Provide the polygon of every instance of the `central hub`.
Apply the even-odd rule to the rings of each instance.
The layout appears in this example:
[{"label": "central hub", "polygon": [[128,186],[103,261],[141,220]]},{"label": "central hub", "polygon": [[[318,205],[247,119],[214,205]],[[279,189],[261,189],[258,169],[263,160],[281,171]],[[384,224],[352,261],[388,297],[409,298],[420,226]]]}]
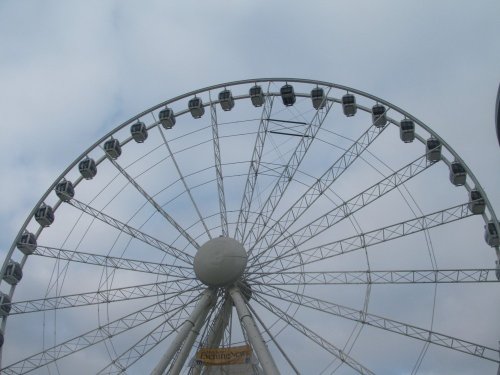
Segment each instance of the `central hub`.
[{"label": "central hub", "polygon": [[194,270],[198,279],[207,286],[218,287],[228,286],[238,280],[243,275],[247,262],[247,256],[246,251],[242,244],[231,238],[223,237],[219,237],[210,240],[201,246],[196,253],[194,260]]}]

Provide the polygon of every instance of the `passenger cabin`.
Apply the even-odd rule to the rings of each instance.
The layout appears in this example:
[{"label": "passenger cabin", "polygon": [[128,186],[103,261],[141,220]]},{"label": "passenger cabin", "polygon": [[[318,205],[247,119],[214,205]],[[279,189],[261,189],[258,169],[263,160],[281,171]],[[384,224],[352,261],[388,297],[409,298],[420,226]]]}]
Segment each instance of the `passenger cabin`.
[{"label": "passenger cabin", "polygon": [[431,162],[436,162],[440,160],[441,158],[441,150],[442,146],[440,141],[438,139],[431,137],[426,142],[426,146],[427,160]]},{"label": "passenger cabin", "polygon": [[3,278],[4,281],[11,285],[15,285],[19,283],[22,278],[23,274],[22,272],[22,268],[20,264],[11,260],[8,264],[5,270],[5,272]]},{"label": "passenger cabin", "polygon": [[485,211],[485,202],[480,191],[476,189],[472,189],[469,194],[469,202],[468,207],[470,211],[474,214],[483,214]]},{"label": "passenger cabin", "polygon": [[491,246],[494,247],[500,246],[500,238],[496,227],[494,222],[493,221],[489,221],[487,225],[485,225],[485,233],[484,235],[486,243]]},{"label": "passenger cabin", "polygon": [[[176,120],[174,112],[171,108],[165,107],[164,109],[159,112],[159,120],[163,127],[168,130],[169,129],[173,128],[176,122]],[[191,109],[191,101],[195,99],[193,99],[189,101],[189,110],[190,108],[192,114],[194,113]],[[204,109],[200,116],[199,115],[200,118],[203,113]],[[199,99],[199,100],[201,104],[201,99]],[[199,98],[194,98],[197,99]],[[197,118],[199,117],[194,117]]]},{"label": "passenger cabin", "polygon": [[350,117],[354,116],[357,110],[355,95],[348,93],[342,97],[342,102],[343,110],[344,114],[348,117]]},{"label": "passenger cabin", "polygon": [[462,186],[465,184],[466,180],[466,171],[462,164],[460,162],[454,161],[450,166],[450,172],[449,176],[450,180],[454,185],[458,186]]},{"label": "passenger cabin", "polygon": [[234,99],[230,90],[225,89],[218,94],[218,98],[222,109],[225,111],[230,111],[234,106]]},{"label": "passenger cabin", "polygon": [[67,202],[72,198],[74,197],[75,191],[72,182],[65,179],[64,179],[56,185],[55,190],[56,194],[61,201]]},{"label": "passenger cabin", "polygon": [[31,255],[35,250],[37,246],[37,243],[36,238],[34,234],[27,231],[24,231],[17,243],[17,246],[20,251],[26,255]]},{"label": "passenger cabin", "polygon": [[384,127],[387,123],[386,113],[386,109],[383,105],[376,103],[372,108],[372,122],[375,127],[379,128]]},{"label": "passenger cabin", "polygon": [[202,117],[205,111],[201,98],[199,98],[195,96],[194,98],[190,99],[188,103],[188,107],[193,118],[197,119]]},{"label": "passenger cabin", "polygon": [[82,177],[88,180],[89,180],[96,176],[97,170],[96,164],[94,160],[88,157],[84,158],[79,164],[79,170]]},{"label": "passenger cabin", "polygon": [[313,107],[317,110],[324,108],[326,104],[326,99],[325,94],[323,88],[317,87],[311,91],[311,98]]},{"label": "passenger cabin", "polygon": [[264,95],[261,86],[255,85],[254,86],[250,88],[249,93],[252,103],[255,107],[259,107],[263,105],[264,101]]},{"label": "passenger cabin", "polygon": [[0,292],[0,316],[4,316],[8,315],[11,309],[11,301],[8,295]]},{"label": "passenger cabin", "polygon": [[130,130],[133,138],[137,143],[142,143],[146,140],[148,136],[148,132],[146,126],[143,122],[138,121],[132,125],[131,126]]},{"label": "passenger cabin", "polygon": [[55,218],[54,213],[52,207],[47,205],[44,203],[42,203],[35,213],[35,220],[43,227],[47,227],[51,225],[54,221]]},{"label": "passenger cabin", "polygon": [[109,157],[113,159],[117,159],[121,154],[122,152],[120,143],[118,139],[111,138],[104,143],[104,150]]},{"label": "passenger cabin", "polygon": [[401,120],[400,125],[400,138],[403,142],[408,143],[414,142],[413,141],[415,137],[415,126],[413,121],[405,118],[405,119]]},{"label": "passenger cabin", "polygon": [[284,106],[290,106],[294,105],[296,100],[296,96],[292,85],[286,84],[285,85],[281,87],[280,92]]}]

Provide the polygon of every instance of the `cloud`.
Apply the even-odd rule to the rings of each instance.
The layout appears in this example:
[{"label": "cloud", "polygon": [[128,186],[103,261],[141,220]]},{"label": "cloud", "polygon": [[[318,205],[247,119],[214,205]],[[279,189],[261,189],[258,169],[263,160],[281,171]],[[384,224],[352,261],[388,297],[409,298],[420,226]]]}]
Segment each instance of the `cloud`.
[{"label": "cloud", "polygon": [[[384,98],[421,119],[447,141],[472,170],[489,197],[494,209],[500,209],[500,158],[493,117],[500,73],[498,2],[485,0],[482,4],[426,1],[412,4],[390,1],[352,3],[319,1],[300,3],[259,1],[233,4],[224,1],[171,3],[154,1],[145,4],[129,1],[71,3],[3,1],[0,5],[0,111],[3,123],[0,144],[1,173],[0,196],[1,255],[5,255],[31,209],[59,174],[90,146],[123,121],[158,103],[194,89],[217,83],[260,76],[313,78],[348,85]],[[494,285],[465,288],[439,287],[435,328],[495,347],[499,329]],[[432,240],[440,267],[494,267],[495,254],[482,240],[482,220],[477,218],[437,230]],[[352,355],[378,373],[410,373],[422,344],[363,328]],[[185,179],[190,184],[207,183],[192,190],[204,216],[212,215],[218,207],[214,169],[200,171],[211,165],[212,147],[209,128],[188,138],[170,141],[175,152],[206,139],[206,145],[175,154],[181,168],[194,173]],[[108,162],[100,166],[97,178],[78,185],[76,195],[87,203],[99,193],[93,204],[127,222],[146,199],[130,186],[115,197],[125,181],[123,177],[105,187],[116,172]],[[429,290],[384,286],[373,290],[368,310],[430,327]],[[126,170],[135,176],[144,168],[154,167],[137,180],[154,193],[179,179],[171,160],[152,166],[167,155],[160,139],[157,129],[151,129],[149,139],[142,145],[128,144],[119,162],[124,166],[141,155],[146,158]],[[71,208],[55,213],[65,224],[55,224],[41,237],[59,247],[67,234],[74,249],[82,239],[81,251],[105,251],[112,247],[118,233],[86,217],[76,234],[69,229],[79,213]],[[392,194],[358,215],[356,226],[346,221],[311,242],[317,243],[372,229],[411,214],[399,194]],[[420,235],[369,249],[372,267],[430,266],[425,238]],[[464,190],[450,185],[443,165],[410,186],[425,212],[466,197]],[[296,229],[363,188],[357,173],[365,173],[364,183],[378,181],[379,175],[359,160],[329,193],[295,225]],[[481,370],[495,372],[495,366],[431,346],[419,374]],[[324,152],[336,157],[342,152],[324,144],[313,147],[317,159],[306,161],[277,208],[272,223],[326,167],[317,162]],[[394,168],[422,150],[420,144],[402,145],[395,129],[388,129],[371,149]],[[23,353],[42,350],[39,341],[27,342],[31,326],[41,331],[39,318],[9,319],[4,360],[24,345]],[[193,249],[157,214],[148,205],[131,219],[131,224],[189,251]],[[14,297],[43,295],[55,264],[30,257],[25,276]],[[201,242],[207,238],[190,198],[184,193],[164,207]],[[219,112],[221,134],[236,135],[244,126],[229,123],[236,118],[247,117],[250,132],[256,132],[260,111],[238,100],[232,113]],[[319,313],[309,314],[301,307],[297,317],[322,333],[322,316],[333,328],[325,336],[342,346],[354,326]],[[224,166],[228,210],[239,210],[248,164]],[[298,359],[303,342],[315,350],[308,363],[316,369],[331,358],[288,327],[279,337],[291,355]],[[335,104],[328,127],[353,138],[370,117],[361,113],[347,120]],[[221,152],[235,161],[248,161],[254,135],[221,139]],[[359,306],[365,292],[342,287],[329,288],[321,286],[306,290],[310,294]],[[69,289],[82,290],[97,288],[100,270],[86,273],[82,267],[73,267],[64,285]],[[275,134],[266,142],[266,158],[276,164],[288,159],[297,139],[284,144]],[[312,265],[310,269],[344,269],[348,267],[368,267],[363,253]],[[136,239],[129,244],[122,235],[111,253],[138,256],[150,248]],[[195,121],[185,114],[166,137],[211,124],[208,109],[203,119]],[[179,181],[156,196],[161,205],[183,192]],[[270,192],[268,175],[258,186],[252,209]],[[279,112],[281,117],[294,120],[295,110],[311,108],[306,98],[289,111]],[[60,315],[61,331],[71,328],[69,313]],[[118,273],[113,285],[128,282],[140,283],[146,276],[124,280]],[[88,308],[88,327],[99,322],[96,311]],[[109,357],[93,351],[96,370]],[[343,147],[349,142],[336,140],[333,135],[320,131],[320,135]],[[210,227],[218,227],[221,219],[216,215],[205,219]],[[402,351],[396,365],[388,355],[389,349]],[[170,261],[159,253],[148,253],[148,260]],[[368,154],[365,159],[381,170],[389,170]],[[90,359],[83,353],[72,363],[84,363]],[[187,100],[175,104],[175,112],[187,107]],[[383,209],[396,211],[378,220]],[[122,140],[128,136],[128,128],[119,133]],[[263,318],[271,319],[264,310],[258,309]],[[52,205],[56,199],[52,192],[48,199]],[[283,109],[279,97],[275,109]],[[74,170],[69,173],[72,179],[79,174]],[[151,124],[151,115],[142,120]],[[229,213],[230,221],[238,215]],[[478,316],[482,324],[473,323]]]}]

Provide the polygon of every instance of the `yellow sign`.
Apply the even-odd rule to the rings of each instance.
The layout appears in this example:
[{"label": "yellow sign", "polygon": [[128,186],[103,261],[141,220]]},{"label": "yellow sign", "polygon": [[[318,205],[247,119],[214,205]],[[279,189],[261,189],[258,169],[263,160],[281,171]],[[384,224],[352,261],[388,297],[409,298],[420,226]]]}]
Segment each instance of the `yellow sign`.
[{"label": "yellow sign", "polygon": [[198,351],[195,358],[196,365],[210,366],[221,365],[233,365],[250,363],[252,351],[251,347],[248,344],[243,346],[223,348],[203,348]]}]

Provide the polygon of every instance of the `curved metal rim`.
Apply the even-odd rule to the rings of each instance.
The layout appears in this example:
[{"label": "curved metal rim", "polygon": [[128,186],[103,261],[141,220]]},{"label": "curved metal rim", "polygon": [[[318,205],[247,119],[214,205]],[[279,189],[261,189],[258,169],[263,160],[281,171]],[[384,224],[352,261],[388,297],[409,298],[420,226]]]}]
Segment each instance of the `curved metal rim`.
[{"label": "curved metal rim", "polygon": [[[252,84],[279,82],[277,83],[298,83],[303,84],[318,85],[356,94],[384,105],[393,110],[410,119],[433,137],[437,138],[453,157],[463,165],[468,175],[474,183],[474,187],[480,191],[485,201],[488,210],[491,216],[489,219],[484,213],[483,218],[485,222],[493,220],[500,234],[500,226],[492,206],[488,199],[486,194],[471,170],[463,160],[444,139],[423,122],[406,111],[395,105],[381,98],[354,88],[329,82],[310,79],[292,78],[253,78],[216,84],[188,92],[172,98],[155,105],[144,111],[132,117],[114,128],[99,139],[78,156],[55,180],[35,205],[27,217],[21,228],[17,234],[6,256],[0,272],[0,283],[3,282],[3,276],[8,263],[16,247],[17,241],[32,219],[36,211],[54,189],[57,184],[86,156],[92,151],[117,132],[146,115],[167,105],[198,94],[218,89],[224,89],[228,87]],[[500,86],[497,101],[497,129],[500,143]],[[7,316],[2,317],[1,331],[5,331]],[[16,285],[11,286],[9,295],[12,299]],[[500,262],[500,252],[498,247],[495,247],[496,253]],[[21,265],[24,265],[28,256],[24,254]],[[37,238],[43,229],[41,226],[36,234]],[[451,162],[443,158],[445,162],[449,165]],[[423,141],[422,137],[417,137],[422,143]],[[467,190],[470,190],[470,186],[466,185]],[[210,103],[219,101],[213,99]],[[0,349],[0,362],[1,360],[1,347]],[[56,209],[60,201],[54,207]]]}]

